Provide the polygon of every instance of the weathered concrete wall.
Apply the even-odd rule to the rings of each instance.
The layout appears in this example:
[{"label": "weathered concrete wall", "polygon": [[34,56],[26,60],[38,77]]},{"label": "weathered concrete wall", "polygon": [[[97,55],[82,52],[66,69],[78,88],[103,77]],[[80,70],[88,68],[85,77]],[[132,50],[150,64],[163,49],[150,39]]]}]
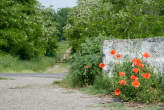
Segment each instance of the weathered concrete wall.
[{"label": "weathered concrete wall", "polygon": [[140,58],[141,58],[143,53],[148,52],[149,52],[151,57],[146,60],[149,63],[153,66],[160,69],[160,71],[163,71],[164,69],[164,37],[159,37],[161,38],[157,38],[139,39],[128,39],[120,40],[122,39],[116,40],[105,40],[103,44],[103,61],[106,65],[107,66],[103,69],[108,72],[109,72],[109,76],[112,76],[112,73],[111,73],[113,65],[117,62],[121,62],[121,58],[120,60],[118,60],[111,55],[109,54],[112,49],[114,49],[123,56],[128,56],[129,60],[135,57]]}]

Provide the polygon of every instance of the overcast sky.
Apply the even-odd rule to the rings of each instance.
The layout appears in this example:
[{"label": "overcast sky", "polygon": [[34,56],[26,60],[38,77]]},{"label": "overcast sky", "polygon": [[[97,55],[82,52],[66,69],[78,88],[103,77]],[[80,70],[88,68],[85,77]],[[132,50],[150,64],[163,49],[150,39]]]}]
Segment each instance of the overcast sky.
[{"label": "overcast sky", "polygon": [[76,1],[78,0],[38,0],[41,4],[47,7],[51,5],[53,5],[55,10],[59,8],[72,7],[76,6]]}]

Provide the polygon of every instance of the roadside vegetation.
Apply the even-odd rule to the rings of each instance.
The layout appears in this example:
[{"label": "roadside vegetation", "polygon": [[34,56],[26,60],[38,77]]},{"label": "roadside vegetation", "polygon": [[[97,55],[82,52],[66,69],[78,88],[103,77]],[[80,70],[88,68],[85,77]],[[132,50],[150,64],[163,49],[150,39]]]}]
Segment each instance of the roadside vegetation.
[{"label": "roadside vegetation", "polygon": [[43,72],[49,67],[52,67],[55,63],[54,58],[44,56],[44,57],[29,59],[31,60],[21,60],[17,57],[14,57],[10,55],[4,54],[2,55],[1,53],[0,62],[0,72],[3,73],[14,73],[18,72],[21,73],[19,72],[27,73],[40,72],[38,73]]},{"label": "roadside vegetation", "polygon": [[12,78],[8,78],[0,77],[0,80],[14,80]]}]

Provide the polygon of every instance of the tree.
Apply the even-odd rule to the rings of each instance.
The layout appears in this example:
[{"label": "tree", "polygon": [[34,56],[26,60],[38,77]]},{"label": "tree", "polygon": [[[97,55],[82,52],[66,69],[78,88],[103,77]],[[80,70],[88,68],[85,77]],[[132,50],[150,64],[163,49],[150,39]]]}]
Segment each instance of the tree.
[{"label": "tree", "polygon": [[99,35],[100,34],[106,36],[112,36],[116,38],[124,38],[122,39],[131,38],[129,39],[138,38],[144,38],[149,37],[160,36],[164,35],[164,24],[163,17],[164,19],[163,13],[164,7],[163,9],[164,4],[163,0],[79,0],[78,2],[78,6],[77,6],[72,10],[70,15],[69,16],[67,25],[65,27],[65,36],[70,40],[70,44],[71,44],[74,50],[78,49],[78,45],[85,39],[89,37],[95,37]]},{"label": "tree", "polygon": [[[33,57],[36,57],[45,55],[49,49],[50,37],[52,37],[52,34],[48,34],[49,32],[53,33],[57,32],[55,25],[50,25],[52,26],[47,25],[47,19],[45,19],[46,14],[45,16],[42,12],[43,9],[40,8],[40,4],[35,0],[0,0],[0,27],[0,50],[7,53],[18,56],[23,59],[29,59]],[[51,18],[48,18],[49,22],[51,22]],[[50,29],[50,27],[52,28],[54,29]]]},{"label": "tree", "polygon": [[71,10],[71,8],[62,8],[58,10],[57,13],[56,22],[58,23],[57,27],[59,31],[58,35],[59,39],[60,40],[65,39],[63,36],[63,28],[66,24],[68,17],[68,15]]}]

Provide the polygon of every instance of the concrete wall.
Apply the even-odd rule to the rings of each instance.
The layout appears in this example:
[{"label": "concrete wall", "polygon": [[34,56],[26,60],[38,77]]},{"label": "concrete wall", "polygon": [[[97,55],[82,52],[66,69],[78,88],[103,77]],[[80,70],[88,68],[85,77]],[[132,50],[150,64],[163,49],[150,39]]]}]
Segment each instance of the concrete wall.
[{"label": "concrete wall", "polygon": [[107,66],[103,69],[109,73],[109,76],[112,76],[112,74],[111,72],[113,67],[115,63],[123,61],[121,59],[119,60],[115,58],[113,58],[113,56],[109,54],[112,49],[114,49],[123,56],[128,56],[129,60],[135,57],[141,58],[143,53],[145,52],[149,52],[151,57],[146,60],[145,61],[149,63],[153,66],[160,69],[160,71],[164,72],[163,69],[164,71],[164,37],[159,37],[161,38],[157,38],[139,39],[127,39],[121,40],[123,39],[115,40],[105,40],[103,44],[103,61],[106,65]]}]

